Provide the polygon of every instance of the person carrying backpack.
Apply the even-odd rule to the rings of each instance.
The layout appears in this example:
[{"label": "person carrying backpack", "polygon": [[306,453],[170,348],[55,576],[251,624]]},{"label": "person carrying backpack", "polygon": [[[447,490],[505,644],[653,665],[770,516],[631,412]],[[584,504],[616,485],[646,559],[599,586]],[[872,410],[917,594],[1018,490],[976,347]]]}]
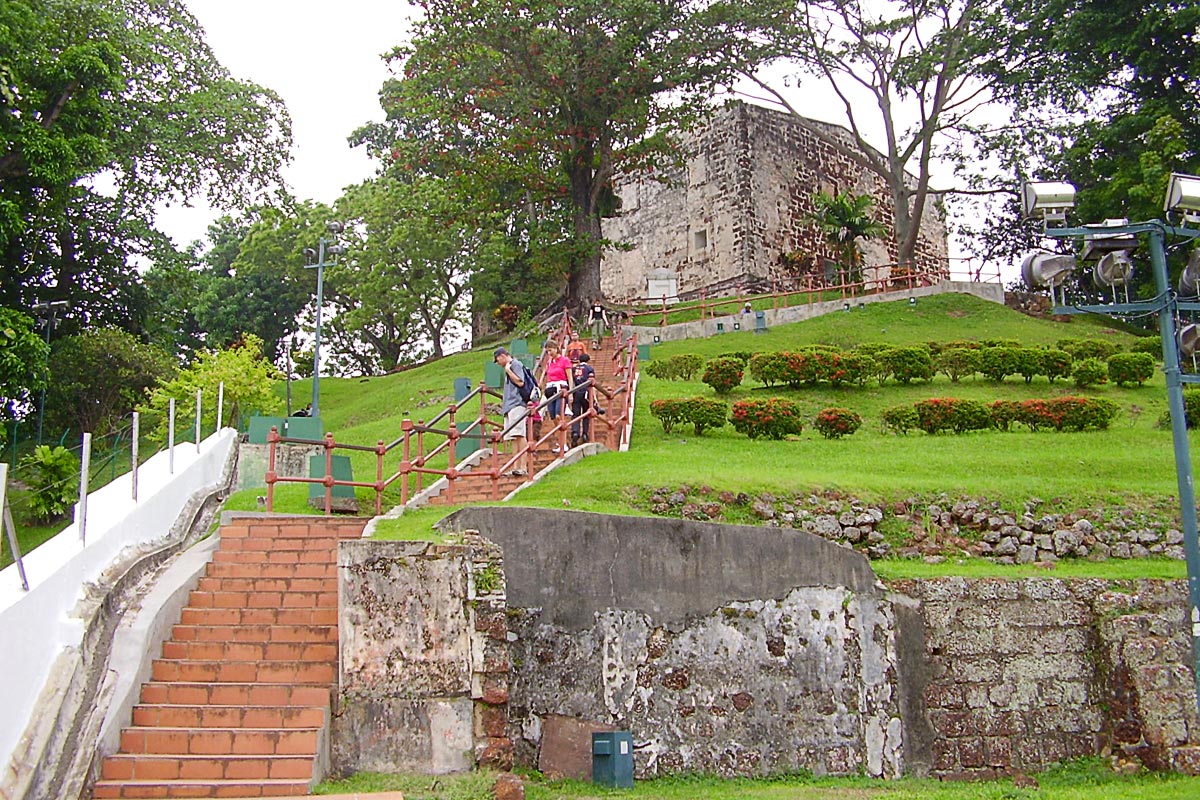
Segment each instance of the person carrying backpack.
[{"label": "person carrying backpack", "polygon": [[[581,388],[577,388],[572,392],[571,407],[573,418],[571,429],[571,446],[573,447],[590,440],[590,418],[581,418],[591,407],[590,397],[592,390],[592,385]],[[585,382],[595,378],[595,369],[589,364],[590,356],[585,352],[580,355],[577,361],[573,363],[571,373],[572,385],[578,387]]]},{"label": "person carrying backpack", "polygon": [[[519,452],[525,449],[527,440],[525,419],[531,403],[537,402],[537,388],[535,380],[526,367],[512,356],[505,347],[499,347],[494,350],[494,361],[503,368],[505,378],[502,390],[501,412],[504,416],[504,440],[513,442],[514,452]],[[509,474],[515,476],[528,476],[527,464],[525,468],[515,468]]]}]

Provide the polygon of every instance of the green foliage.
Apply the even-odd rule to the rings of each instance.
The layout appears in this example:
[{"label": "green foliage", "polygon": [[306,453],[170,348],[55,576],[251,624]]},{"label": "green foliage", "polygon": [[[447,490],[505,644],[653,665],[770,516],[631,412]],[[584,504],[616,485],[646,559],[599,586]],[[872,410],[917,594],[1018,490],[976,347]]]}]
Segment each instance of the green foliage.
[{"label": "green foliage", "polygon": [[740,385],[743,379],[743,363],[740,359],[727,357],[718,357],[709,361],[700,380],[712,388],[719,395],[727,394]]},{"label": "green foliage", "polygon": [[1043,373],[1044,361],[1040,351],[1029,348],[1016,348],[1015,353],[1015,359],[1016,373],[1022,376],[1026,384],[1031,383],[1034,377]]},{"label": "green foliage", "polygon": [[793,401],[783,398],[741,400],[734,403],[731,410],[731,422],[735,430],[753,439],[761,438],[778,440],[793,434],[800,434],[803,429],[803,419],[800,406]]},{"label": "green foliage", "polygon": [[947,375],[952,383],[957,383],[963,377],[972,375],[980,370],[980,352],[977,348],[953,347],[947,347],[937,355],[935,363],[937,370]]},{"label": "green foliage", "polygon": [[1007,431],[1011,430],[1013,423],[1022,420],[1022,407],[1020,401],[1008,400],[996,400],[989,404],[988,407],[994,427],[1000,430]]},{"label": "green foliage", "polygon": [[1046,349],[1040,351],[1041,365],[1041,374],[1045,375],[1050,383],[1060,378],[1070,377],[1073,364],[1073,357],[1067,352],[1060,349]]},{"label": "green foliage", "polygon": [[825,439],[837,439],[852,434],[861,427],[862,419],[860,415],[850,409],[839,407],[829,407],[821,410],[814,420],[814,427]]},{"label": "green foliage", "polygon": [[870,239],[886,236],[889,232],[888,228],[876,220],[871,212],[874,202],[870,195],[855,195],[845,192],[831,194],[820,190],[813,197],[814,212],[809,216],[809,221],[816,226],[832,249],[838,253],[843,271],[842,282],[858,283],[862,281],[862,258],[858,248],[858,239]]},{"label": "green foliage", "polygon": [[662,422],[664,432],[670,434],[677,424],[692,423],[695,435],[700,436],[706,429],[718,429],[725,426],[729,410],[728,406],[723,402],[701,397],[691,398],[668,398],[658,399],[651,402],[651,413]]},{"label": "green foliage", "polygon": [[92,432],[105,432],[116,427],[120,419],[146,400],[149,390],[162,380],[170,377],[178,368],[170,355],[154,345],[145,344],[126,332],[115,328],[98,328],[62,338],[53,344],[50,366],[53,379],[46,392],[46,419],[50,426]]},{"label": "green foliage", "polygon": [[0,307],[0,421],[13,418],[16,404],[31,398],[34,393],[45,385],[46,377],[45,365],[48,351],[45,342],[33,329],[33,319],[13,309]]},{"label": "green foliage", "polygon": [[1184,389],[1183,392],[1186,426],[1190,428],[1200,427],[1200,389]]},{"label": "green foliage", "polygon": [[916,408],[911,405],[904,405],[885,408],[881,413],[881,422],[884,430],[893,433],[906,434],[911,430],[919,427],[920,419]]},{"label": "green foliage", "polygon": [[1085,357],[1075,362],[1072,369],[1072,377],[1077,388],[1084,388],[1108,382],[1108,372],[1107,365],[1100,358],[1092,357]]},{"label": "green foliage", "polygon": [[1105,398],[1094,398],[1066,396],[1046,400],[1040,399],[1032,399],[1021,401],[1017,420],[1034,431],[1050,428],[1056,431],[1081,431],[1090,429],[1101,430],[1107,429],[1118,412],[1117,404]]},{"label": "green foliage", "polygon": [[1152,335],[1139,338],[1132,343],[1129,348],[1131,352],[1138,353],[1148,353],[1157,360],[1161,360],[1162,356],[1162,343],[1161,336],[1157,335]]},{"label": "green foliage", "polygon": [[651,402],[650,409],[653,416],[660,420],[664,433],[670,434],[676,425],[684,421],[687,407],[687,400],[680,398],[660,398]]},{"label": "green foliage", "polygon": [[932,380],[934,373],[933,362],[928,350],[923,347],[897,347],[883,353],[878,357],[879,363],[887,370],[888,376],[901,384],[906,385],[915,380],[924,381]]},{"label": "green foliage", "polygon": [[931,398],[916,403],[914,407],[917,415],[917,427],[929,434],[935,434],[945,431],[952,431],[959,434],[974,430],[984,430],[992,427],[992,418],[986,405],[980,401],[968,399],[952,398]]},{"label": "green foliage", "polygon": [[1119,386],[1141,386],[1154,375],[1156,364],[1154,356],[1144,352],[1132,352],[1130,353],[1116,353],[1108,359],[1107,366],[1108,379]]},{"label": "green foliage", "polygon": [[[239,419],[240,415],[254,412],[269,413],[281,406],[272,389],[273,383],[283,377],[274,366],[262,356],[261,340],[249,335],[242,343],[223,350],[204,350],[184,369],[154,390],[145,409],[158,421],[158,434],[164,436],[168,422],[168,408],[171,398],[176,399],[176,415],[185,419],[195,414],[195,398],[197,389],[202,392],[202,419],[210,424],[216,423],[218,427]],[[224,383],[224,419],[216,420],[218,390]]]},{"label": "green foliage", "polygon": [[1104,361],[1117,352],[1118,347],[1115,343],[1099,339],[1063,339],[1058,342],[1058,349],[1068,352],[1075,361],[1092,358]]},{"label": "green foliage", "polygon": [[61,519],[67,515],[78,498],[79,461],[75,454],[61,446],[53,447],[42,444],[18,463],[18,470],[21,481],[29,487],[28,506],[30,516],[37,520],[46,521]]},{"label": "green foliage", "polygon": [[979,371],[987,378],[992,381],[1001,382],[1008,376],[1018,373],[1020,361],[1020,348],[1000,346],[987,347],[980,351],[980,364]]},{"label": "green foliage", "polygon": [[674,355],[668,358],[652,361],[645,365],[645,370],[649,375],[664,380],[677,380],[690,381],[696,372],[704,366],[705,361],[702,355],[684,353]]}]

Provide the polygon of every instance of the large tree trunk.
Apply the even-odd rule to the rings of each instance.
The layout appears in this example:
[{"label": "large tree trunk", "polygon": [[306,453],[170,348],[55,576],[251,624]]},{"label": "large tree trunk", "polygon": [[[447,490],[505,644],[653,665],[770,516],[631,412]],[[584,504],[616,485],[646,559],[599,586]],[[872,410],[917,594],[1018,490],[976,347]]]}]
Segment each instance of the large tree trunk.
[{"label": "large tree trunk", "polygon": [[574,231],[580,247],[570,266],[567,288],[566,307],[576,315],[594,302],[602,300],[600,273],[601,251],[601,223],[595,200],[596,196],[596,175],[590,163],[591,154],[577,158],[575,165],[568,171],[574,214]]}]

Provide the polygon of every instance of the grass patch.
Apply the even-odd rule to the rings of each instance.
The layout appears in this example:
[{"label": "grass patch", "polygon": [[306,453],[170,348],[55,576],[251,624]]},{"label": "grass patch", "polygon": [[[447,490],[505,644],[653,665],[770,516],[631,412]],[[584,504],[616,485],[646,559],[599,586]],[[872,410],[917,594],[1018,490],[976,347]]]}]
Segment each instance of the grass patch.
[{"label": "grass patch", "polygon": [[[1184,800],[1200,793],[1200,778],[1163,774],[1117,775],[1100,759],[1083,759],[1062,764],[1036,776],[1040,788],[1019,788],[1010,780],[971,782],[952,782],[907,778],[891,781],[862,778],[816,778],[804,775],[789,775],[760,779],[724,779],[712,776],[682,775],[637,782],[631,790],[609,790],[581,781],[550,781],[535,773],[524,775],[528,800],[918,800],[1112,800]],[[401,790],[408,800],[486,800],[491,797],[493,773],[477,772],[460,775],[437,776],[389,775],[363,773],[341,781],[326,782],[317,787],[315,794],[364,793]]]},{"label": "grass patch", "polygon": [[1110,580],[1168,579],[1186,579],[1186,565],[1183,561],[1161,558],[1119,560],[1111,559],[1101,562],[1073,559],[1066,559],[1055,562],[1052,568],[1030,564],[1006,565],[979,558],[950,558],[942,562],[931,564],[919,559],[883,559],[872,561],[872,568],[883,580],[908,579],[928,579],[951,575],[972,578],[1022,578],[1026,577],[1091,578]]}]

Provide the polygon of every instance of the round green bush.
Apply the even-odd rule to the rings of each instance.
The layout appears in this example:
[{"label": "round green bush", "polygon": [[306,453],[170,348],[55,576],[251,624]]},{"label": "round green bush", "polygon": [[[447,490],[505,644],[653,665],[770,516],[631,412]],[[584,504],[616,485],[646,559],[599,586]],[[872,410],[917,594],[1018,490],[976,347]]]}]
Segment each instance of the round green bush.
[{"label": "round green bush", "polygon": [[740,359],[727,357],[717,357],[708,362],[701,378],[702,382],[712,387],[718,395],[728,394],[743,382],[743,363]]},{"label": "round green bush", "polygon": [[735,430],[752,438],[781,439],[790,434],[800,434],[803,429],[803,422],[800,406],[793,401],[783,398],[739,400],[732,405],[730,420]]},{"label": "round green bush", "polygon": [[1148,353],[1157,360],[1162,359],[1162,343],[1161,336],[1156,335],[1138,338],[1130,347],[1130,351],[1136,353]]},{"label": "round green bush", "polygon": [[906,434],[911,430],[918,427],[919,421],[917,410],[911,405],[904,405],[885,409],[881,415],[881,422],[884,430],[896,433]]},{"label": "round green bush", "polygon": [[1116,353],[1108,359],[1107,366],[1108,379],[1119,386],[1140,386],[1154,375],[1156,364],[1154,357],[1148,353],[1140,352]]},{"label": "round green bush", "polygon": [[980,364],[979,371],[988,379],[997,382],[1001,382],[1009,375],[1019,374],[1020,348],[1006,347],[987,347],[980,351]]},{"label": "round green bush", "polygon": [[860,415],[848,409],[840,407],[829,407],[819,412],[814,421],[814,427],[825,439],[836,439],[852,434],[861,427],[862,419]]},{"label": "round green bush", "polygon": [[963,377],[969,376],[979,371],[980,359],[979,350],[961,347],[945,348],[935,361],[937,370],[947,375],[951,382],[956,383]]},{"label": "round green bush", "polygon": [[934,374],[933,362],[928,350],[923,347],[902,347],[889,350],[877,357],[880,362],[884,364],[890,376],[899,383],[907,385],[915,380],[928,381],[932,379]]},{"label": "round green bush", "polygon": [[1066,378],[1070,376],[1073,364],[1073,358],[1067,351],[1057,349],[1040,350],[1041,368],[1040,374],[1045,375],[1051,384],[1058,378]]},{"label": "round green bush", "polygon": [[1086,388],[1090,386],[1106,383],[1108,379],[1108,371],[1106,363],[1098,358],[1084,358],[1075,362],[1072,371],[1072,377],[1077,388]]}]

